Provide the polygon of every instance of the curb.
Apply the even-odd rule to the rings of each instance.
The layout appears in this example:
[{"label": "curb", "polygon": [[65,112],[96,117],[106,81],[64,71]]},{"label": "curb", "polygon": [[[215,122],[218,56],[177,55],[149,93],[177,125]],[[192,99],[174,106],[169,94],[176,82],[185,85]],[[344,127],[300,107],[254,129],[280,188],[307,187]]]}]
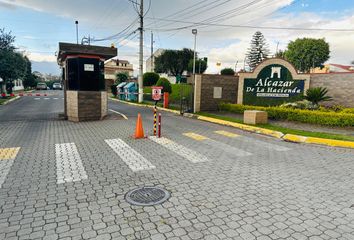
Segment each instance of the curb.
[{"label": "curb", "polygon": [[353,148],[354,148],[354,142],[338,140],[328,139],[322,138],[308,137],[295,135],[289,134],[287,134],[282,138],[286,141],[300,143],[313,144],[324,145],[334,147]]},{"label": "curb", "polygon": [[6,105],[20,98],[20,96],[16,96],[16,97],[10,99],[6,101],[2,104],[0,105]]},{"label": "curb", "polygon": [[[196,115],[196,114],[187,113],[183,115],[190,118],[193,118],[204,121],[222,125],[226,126],[230,126],[236,128],[250,132],[256,133],[277,138],[285,141],[297,143],[312,144],[323,145],[333,147],[354,148],[354,142],[348,141],[327,139],[323,138],[308,137],[304,136],[289,134],[285,134],[281,132],[248,125],[228,121],[210,117]],[[121,100],[110,98],[112,100],[132,105],[139,106],[143,106],[153,108],[153,105],[130,103],[132,102],[126,102]],[[179,111],[158,107],[159,110],[175,113],[176,114],[180,114]]]},{"label": "curb", "polygon": [[[139,104],[131,102],[124,101],[117,99],[109,97],[109,99],[115,101],[126,104],[130,105],[143,107],[154,108],[154,106],[153,105],[145,104]],[[168,109],[161,107],[157,107],[158,110],[160,110],[164,111],[169,112],[180,115],[180,112],[176,110]]]},{"label": "curb", "polygon": [[275,131],[267,129],[256,127],[243,124],[218,119],[209,117],[202,116],[198,116],[197,119],[209,122],[216,123],[221,125],[230,126],[241,129],[247,131],[262,134],[280,139],[285,135],[281,132]]}]

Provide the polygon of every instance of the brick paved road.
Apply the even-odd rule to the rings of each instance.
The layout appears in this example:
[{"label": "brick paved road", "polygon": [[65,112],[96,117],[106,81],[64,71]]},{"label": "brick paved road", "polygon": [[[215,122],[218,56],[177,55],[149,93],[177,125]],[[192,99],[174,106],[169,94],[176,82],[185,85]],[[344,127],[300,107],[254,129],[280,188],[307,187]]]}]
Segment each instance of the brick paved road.
[{"label": "brick paved road", "polygon": [[[28,119],[16,119],[10,122],[11,114],[8,108],[0,107],[0,216],[0,239],[354,239],[354,150],[349,150],[287,143],[261,136],[170,114],[163,113],[163,138],[135,140],[131,137],[134,131],[135,117],[138,111],[142,113],[146,132],[152,132],[151,109],[139,108],[111,102],[109,108],[127,114],[128,120],[108,120],[96,122],[73,123],[57,120],[38,109],[36,121]],[[171,192],[171,198],[165,203],[151,207],[132,206],[123,199],[128,191],[138,186],[156,186],[162,187]],[[22,105],[18,103],[11,105],[20,110]],[[32,100],[32,107],[38,102]]]}]

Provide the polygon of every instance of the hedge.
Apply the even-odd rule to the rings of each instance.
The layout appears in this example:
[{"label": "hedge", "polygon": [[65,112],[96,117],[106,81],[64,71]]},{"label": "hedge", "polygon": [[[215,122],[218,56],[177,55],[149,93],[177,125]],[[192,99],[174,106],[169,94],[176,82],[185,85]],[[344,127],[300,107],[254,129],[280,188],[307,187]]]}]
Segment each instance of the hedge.
[{"label": "hedge", "polygon": [[354,113],[347,113],[339,112],[341,113],[331,112],[326,112],[311,110],[307,110],[295,109],[280,107],[272,107],[252,106],[226,103],[222,103],[218,106],[220,110],[234,113],[238,113],[242,114],[246,110],[257,110],[266,111],[270,119],[278,120],[282,120],[295,121],[305,123],[317,124],[329,126],[348,127],[354,127]]}]

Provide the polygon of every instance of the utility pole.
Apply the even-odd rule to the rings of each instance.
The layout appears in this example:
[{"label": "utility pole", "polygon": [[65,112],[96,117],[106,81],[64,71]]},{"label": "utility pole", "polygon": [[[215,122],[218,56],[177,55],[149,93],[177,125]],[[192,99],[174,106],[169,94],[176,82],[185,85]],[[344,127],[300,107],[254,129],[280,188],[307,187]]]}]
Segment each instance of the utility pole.
[{"label": "utility pole", "polygon": [[143,6],[144,0],[140,0],[140,15],[139,13],[140,21],[140,25],[139,29],[140,33],[140,39],[139,58],[139,72],[138,83],[139,87],[138,96],[138,101],[139,103],[143,102],[143,24],[144,14],[144,10]]},{"label": "utility pole", "polygon": [[154,42],[153,37],[153,33],[151,30],[151,72],[154,72],[154,61],[153,46]]}]

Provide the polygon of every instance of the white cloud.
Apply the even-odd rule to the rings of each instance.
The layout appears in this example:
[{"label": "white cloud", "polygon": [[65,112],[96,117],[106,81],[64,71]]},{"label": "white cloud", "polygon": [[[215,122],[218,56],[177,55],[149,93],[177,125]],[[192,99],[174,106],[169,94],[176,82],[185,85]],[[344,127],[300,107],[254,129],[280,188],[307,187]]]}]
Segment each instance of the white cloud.
[{"label": "white cloud", "polygon": [[[145,20],[146,34],[152,29],[168,29],[182,27],[190,24],[177,22],[167,22],[160,20],[152,20],[158,18],[167,18],[193,22],[198,22],[220,14],[219,18],[209,19],[208,23],[241,25],[280,27],[315,28],[349,28],[354,29],[354,17],[353,13],[343,10],[341,18],[339,12],[334,19],[333,14],[326,15],[322,12],[317,14],[309,12],[280,14],[278,10],[292,4],[295,0],[271,0],[253,1],[249,0],[227,1],[207,1],[189,9],[183,9],[194,4],[189,0],[177,0],[173,1],[159,0],[152,0],[152,7]],[[260,29],[265,36],[273,54],[279,41],[279,49],[284,49],[290,40],[294,40],[299,37],[325,38],[329,42],[331,50],[331,62],[346,64],[353,60],[354,44],[353,46],[354,32],[308,31],[274,30],[268,30],[253,28],[231,28],[215,26],[198,26],[198,51],[201,56],[208,56],[209,62],[208,72],[215,72],[219,70],[216,66],[216,62],[220,61],[223,67],[234,67],[237,60],[239,68],[243,67],[244,57],[254,32]],[[78,19],[81,27],[101,38],[103,28],[113,34],[122,30],[136,18],[137,14],[128,0],[106,0],[104,5],[100,0],[91,0],[86,2],[66,0],[58,1],[36,0],[0,0],[2,4],[19,6],[49,13],[71,19]],[[172,48],[193,47],[193,38],[190,31],[192,27],[179,31],[155,32],[155,49],[160,47]],[[138,43],[136,39],[122,41],[123,47],[119,46],[119,58],[125,58],[134,64],[134,68],[138,69]],[[55,61],[55,56],[31,53],[31,59]],[[311,7],[305,5],[302,11],[311,11]],[[145,55],[150,54],[149,50],[145,48]],[[177,14],[168,16],[180,10],[184,10]],[[149,39],[145,39],[145,44],[149,45]],[[148,0],[144,4],[148,5]]]},{"label": "white cloud", "polygon": [[39,53],[28,53],[26,54],[28,58],[32,61],[39,62],[56,62],[57,60],[56,61],[56,56],[54,54],[52,55],[43,54]]}]

